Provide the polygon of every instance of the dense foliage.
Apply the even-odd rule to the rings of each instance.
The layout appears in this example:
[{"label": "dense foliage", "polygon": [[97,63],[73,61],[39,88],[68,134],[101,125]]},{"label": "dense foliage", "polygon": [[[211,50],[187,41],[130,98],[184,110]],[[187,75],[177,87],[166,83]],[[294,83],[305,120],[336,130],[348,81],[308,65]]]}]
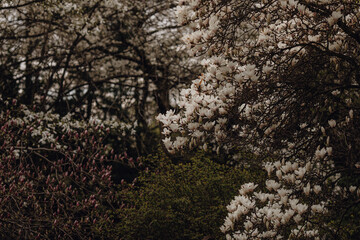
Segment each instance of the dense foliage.
[{"label": "dense foliage", "polygon": [[226,213],[226,204],[238,190],[238,186],[248,181],[257,181],[265,176],[265,172],[261,170],[237,168],[233,168],[220,163],[216,163],[214,158],[199,152],[185,162],[184,158],[181,163],[175,164],[161,152],[156,155],[150,156],[142,160],[143,165],[147,166],[139,175],[132,191],[127,188],[121,193],[128,207],[117,210],[113,215],[116,224],[104,229],[108,231],[108,239],[116,239],[201,239],[211,237],[217,239],[221,239],[221,233],[219,228]]}]

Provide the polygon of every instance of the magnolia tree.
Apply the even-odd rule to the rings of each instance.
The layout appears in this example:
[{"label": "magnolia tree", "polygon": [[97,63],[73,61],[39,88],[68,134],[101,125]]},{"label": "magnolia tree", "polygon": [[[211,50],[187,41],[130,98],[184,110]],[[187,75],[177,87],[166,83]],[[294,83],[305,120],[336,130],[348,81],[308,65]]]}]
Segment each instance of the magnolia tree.
[{"label": "magnolia tree", "polygon": [[31,111],[23,105],[17,105],[15,100],[10,102],[0,100],[0,107],[0,203],[0,235],[2,239],[88,239],[94,236],[92,229],[97,222],[108,222],[107,210],[118,207],[121,200],[115,193],[116,189],[112,179],[112,169],[111,162],[124,160],[124,163],[128,164],[127,160],[120,156],[115,154],[110,146],[104,144],[106,137],[113,132],[130,136],[131,127],[112,122],[101,122],[93,118],[89,122],[72,120],[70,115],[60,118],[55,114]]},{"label": "magnolia tree", "polygon": [[[351,216],[358,212],[360,200],[359,123],[360,100],[359,95],[360,73],[360,5],[359,1],[267,0],[258,1],[214,0],[184,0],[179,2],[177,11],[179,23],[189,25],[194,31],[183,36],[191,54],[201,57],[206,71],[193,82],[190,88],[181,90],[178,112],[170,111],[157,117],[163,125],[164,144],[170,153],[196,147],[230,153],[240,147],[255,154],[269,156],[275,160],[262,163],[268,173],[268,180],[264,183],[249,183],[242,186],[238,194],[227,208],[229,212],[221,229],[228,239],[258,239],[262,238],[281,239],[345,238],[355,231],[356,226],[351,225]],[[263,191],[255,191],[259,184],[264,186]]]}]

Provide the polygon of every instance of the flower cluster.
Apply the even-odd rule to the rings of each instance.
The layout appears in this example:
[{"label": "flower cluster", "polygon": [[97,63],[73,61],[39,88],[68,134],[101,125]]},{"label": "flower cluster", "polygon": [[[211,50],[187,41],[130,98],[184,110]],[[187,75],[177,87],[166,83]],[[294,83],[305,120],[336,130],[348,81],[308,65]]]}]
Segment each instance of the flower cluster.
[{"label": "flower cluster", "polygon": [[[305,166],[298,162],[277,162],[267,162],[264,167],[268,174],[270,179],[265,181],[266,192],[258,191],[254,191],[257,186],[253,183],[244,184],[239,191],[240,195],[235,197],[227,207],[229,212],[221,229],[225,233],[227,233],[227,239],[266,239],[270,238],[283,239],[320,239],[320,235],[324,233],[328,223],[321,220],[331,211],[332,205],[330,199],[343,198],[347,198],[360,199],[360,188],[353,186],[348,188],[337,185],[336,182],[339,178],[326,178],[325,176],[331,172],[331,165],[324,169],[325,165],[313,164],[308,162]],[[326,175],[322,177],[326,184],[318,185],[314,185],[313,181],[320,176],[317,175]],[[332,191],[335,185],[336,191]]]}]

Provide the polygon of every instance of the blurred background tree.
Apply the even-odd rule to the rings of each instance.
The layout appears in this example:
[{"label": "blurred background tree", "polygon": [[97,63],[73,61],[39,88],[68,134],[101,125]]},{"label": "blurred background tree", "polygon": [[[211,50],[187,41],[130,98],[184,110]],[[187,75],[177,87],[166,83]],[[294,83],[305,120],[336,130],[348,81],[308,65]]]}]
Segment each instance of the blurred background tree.
[{"label": "blurred background tree", "polygon": [[154,133],[153,128],[157,126],[153,120],[155,114],[171,109],[177,87],[188,82],[196,76],[197,68],[195,63],[187,58],[184,47],[180,39],[186,29],[178,26],[174,14],[176,6],[172,0],[162,1],[94,1],[69,0],[61,1],[54,0],[46,1],[41,0],[31,1],[19,0],[21,1],[1,1],[0,6],[0,66],[0,95],[3,99],[16,98],[22,104],[29,106],[36,105],[40,111],[57,113],[64,117],[67,113],[74,113],[77,119],[89,119],[92,115],[104,120],[114,119],[136,125],[136,140],[127,147],[134,156],[151,152]]}]

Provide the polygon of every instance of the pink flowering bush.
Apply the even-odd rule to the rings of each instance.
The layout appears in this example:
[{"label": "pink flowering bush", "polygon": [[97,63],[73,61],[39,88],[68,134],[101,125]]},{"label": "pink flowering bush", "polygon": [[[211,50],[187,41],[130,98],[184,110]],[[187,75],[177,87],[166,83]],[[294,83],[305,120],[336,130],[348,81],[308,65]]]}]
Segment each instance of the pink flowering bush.
[{"label": "pink flowering bush", "polygon": [[109,162],[120,159],[109,146],[103,144],[104,140],[111,131],[126,131],[126,127],[111,123],[103,123],[94,119],[89,122],[73,120],[70,115],[61,118],[55,114],[31,111],[22,105],[18,106],[15,100],[11,103],[1,100],[0,106],[0,230],[1,239],[90,239],[93,235],[91,228],[98,222],[108,221],[106,210],[118,204],[119,198],[115,196],[115,189],[112,177],[112,168]]},{"label": "pink flowering bush", "polygon": [[360,134],[359,130],[360,38],[360,3],[356,1],[270,0],[255,1],[181,0],[177,10],[179,23],[189,25],[194,31],[182,37],[188,46],[190,54],[200,57],[206,70],[188,89],[182,89],[178,103],[179,112],[170,111],[157,117],[163,125],[164,145],[170,153],[185,151],[195,147],[229,153],[240,146],[250,152],[271,157],[276,160],[262,163],[268,172],[267,192],[256,191],[257,183],[250,183],[242,186],[239,193],[228,207],[229,213],[222,228],[228,239],[284,239],[349,238],[356,235],[348,224],[359,211],[360,192],[359,187],[360,172],[359,151]]}]

